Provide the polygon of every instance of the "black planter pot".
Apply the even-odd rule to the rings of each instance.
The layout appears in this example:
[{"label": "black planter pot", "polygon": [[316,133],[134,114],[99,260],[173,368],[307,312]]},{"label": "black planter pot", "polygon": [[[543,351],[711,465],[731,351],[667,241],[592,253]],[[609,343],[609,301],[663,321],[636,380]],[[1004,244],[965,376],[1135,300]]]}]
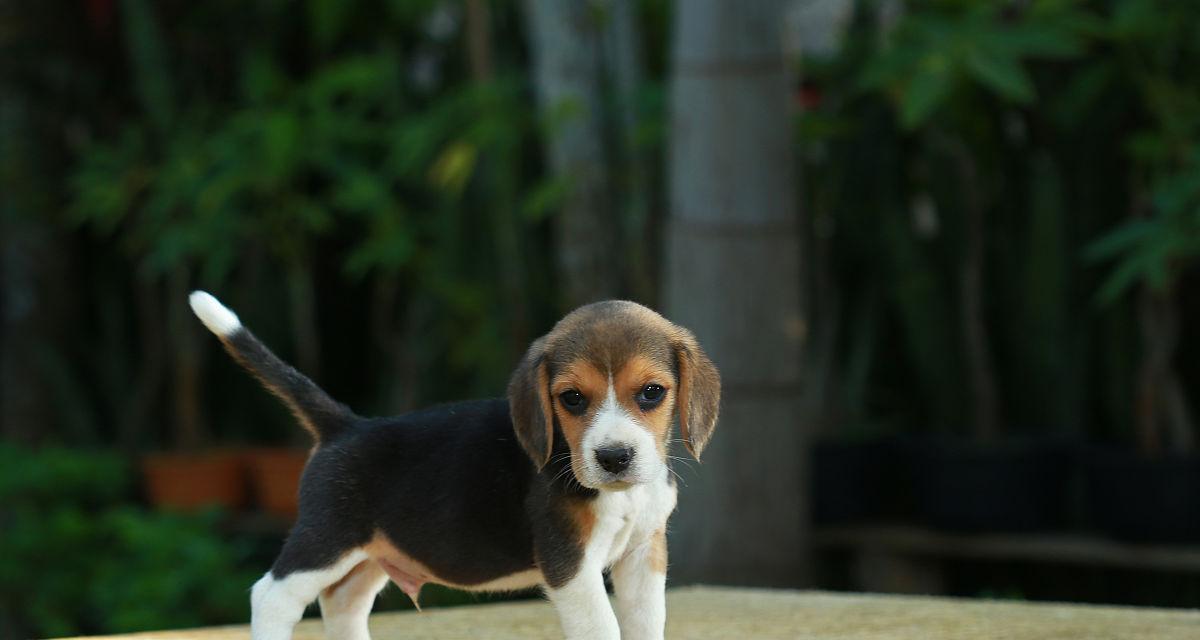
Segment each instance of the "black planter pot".
[{"label": "black planter pot", "polygon": [[815,525],[840,525],[882,520],[893,515],[897,470],[897,460],[894,443],[889,441],[844,442],[837,441],[816,442],[812,448],[812,518]]},{"label": "black planter pot", "polygon": [[1147,458],[1132,452],[1106,449],[1089,451],[1084,465],[1085,488],[1088,511],[1095,526],[1104,533],[1118,539],[1134,542],[1183,543],[1200,541],[1200,458],[1179,456]]},{"label": "black planter pot", "polygon": [[1023,532],[1063,528],[1067,523],[1071,455],[1068,448],[1060,442],[1004,442],[986,446],[966,440],[937,440],[914,444],[908,457],[914,489],[913,499],[919,516],[926,524],[943,530],[961,532]]}]

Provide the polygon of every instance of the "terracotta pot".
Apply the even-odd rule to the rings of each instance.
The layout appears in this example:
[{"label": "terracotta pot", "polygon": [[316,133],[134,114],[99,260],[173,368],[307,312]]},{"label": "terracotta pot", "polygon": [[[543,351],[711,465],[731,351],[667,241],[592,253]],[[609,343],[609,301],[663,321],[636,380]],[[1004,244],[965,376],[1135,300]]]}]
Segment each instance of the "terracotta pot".
[{"label": "terracotta pot", "polygon": [[246,456],[247,466],[255,496],[260,507],[270,513],[289,518],[295,518],[298,508],[298,491],[300,479],[308,458],[308,452],[304,450],[284,449],[262,449],[249,452]]},{"label": "terracotta pot", "polygon": [[141,465],[146,487],[147,496],[152,505],[160,508],[190,510],[213,506],[234,510],[245,505],[247,495],[244,470],[241,455],[236,452],[212,452],[208,453],[156,453],[145,456]]}]

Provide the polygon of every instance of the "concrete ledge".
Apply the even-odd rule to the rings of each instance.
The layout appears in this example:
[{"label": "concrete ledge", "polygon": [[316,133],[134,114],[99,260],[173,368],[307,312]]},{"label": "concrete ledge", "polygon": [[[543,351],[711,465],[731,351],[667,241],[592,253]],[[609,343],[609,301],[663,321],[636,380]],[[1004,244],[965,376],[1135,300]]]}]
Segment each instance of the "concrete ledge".
[{"label": "concrete ledge", "polygon": [[[1200,637],[1200,611],[1056,604],[1040,604],[920,597],[727,588],[689,587],[669,591],[667,638],[679,639],[792,640],[892,640],[987,639],[1054,640],[1194,640]],[[548,640],[562,638],[552,608],[545,602],[531,601],[428,610],[422,613],[389,613],[373,616],[371,625],[373,640],[421,639]],[[242,640],[250,637],[245,626],[188,631],[158,632],[109,637],[149,640]],[[319,620],[308,620],[298,626],[295,640],[324,640]]]}]

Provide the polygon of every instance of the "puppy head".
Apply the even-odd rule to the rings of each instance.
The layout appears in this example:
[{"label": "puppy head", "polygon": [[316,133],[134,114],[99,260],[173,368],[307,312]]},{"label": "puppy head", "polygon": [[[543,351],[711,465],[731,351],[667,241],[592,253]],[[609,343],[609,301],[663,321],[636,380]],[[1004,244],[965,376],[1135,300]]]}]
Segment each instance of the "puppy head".
[{"label": "puppy head", "polygon": [[668,437],[673,416],[678,416],[684,446],[697,458],[711,435],[718,416],[720,385],[718,372],[690,332],[667,321],[654,311],[630,301],[605,301],[584,306],[565,316],[548,334],[533,343],[511,378],[507,393],[517,439],[540,470],[549,462],[558,438],[569,453],[571,469],[579,483],[589,488],[620,490],[634,484],[651,481],[665,474]]}]

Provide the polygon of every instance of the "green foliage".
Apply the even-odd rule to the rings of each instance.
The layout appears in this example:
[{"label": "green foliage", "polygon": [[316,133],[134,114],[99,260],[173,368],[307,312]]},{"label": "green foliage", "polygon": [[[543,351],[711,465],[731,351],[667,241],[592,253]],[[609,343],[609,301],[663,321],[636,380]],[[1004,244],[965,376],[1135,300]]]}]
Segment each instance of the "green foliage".
[{"label": "green foliage", "polygon": [[84,452],[66,449],[43,449],[35,454],[21,447],[0,443],[0,504],[12,508],[33,508],[54,503],[85,507],[113,504],[129,492],[129,469],[125,460],[114,454]]},{"label": "green foliage", "polygon": [[133,76],[136,92],[142,107],[155,127],[162,130],[170,125],[174,114],[172,81],[167,66],[167,50],[150,3],[145,0],[121,0],[121,14],[125,17],[126,42],[131,59],[134,63]]},{"label": "green foliage", "polygon": [[1104,35],[1116,52],[1110,59],[1094,63],[1090,71],[1129,96],[1139,115],[1139,129],[1131,135],[1126,147],[1133,170],[1135,216],[1094,241],[1085,254],[1093,262],[1112,262],[1112,269],[1096,297],[1102,304],[1111,304],[1140,284],[1160,293],[1170,293],[1180,272],[1200,257],[1200,94],[1195,90],[1200,81],[1200,40],[1194,27],[1200,19],[1200,7],[1192,3],[1175,3],[1158,0],[1130,0],[1116,4]]},{"label": "green foliage", "polygon": [[[1129,414],[1088,406],[1089,385],[1102,384],[1104,397],[1128,390],[1132,352],[1137,336],[1129,322],[1096,321],[1076,311],[1093,296],[1110,305],[1129,304],[1125,294],[1142,285],[1169,291],[1197,257],[1200,117],[1200,38],[1196,37],[1200,5],[1159,0],[1124,0],[1110,3],[1069,0],[999,3],[934,0],[909,3],[895,26],[872,22],[872,5],[862,5],[843,52],[827,65],[805,63],[805,80],[815,85],[820,104],[804,113],[799,128],[806,159],[808,211],[818,217],[815,236],[836,229],[832,267],[839,276],[838,323],[852,331],[895,332],[902,362],[862,365],[864,335],[844,339],[846,388],[862,386],[862,370],[872,371],[870,395],[848,394],[852,415],[913,411],[905,420],[958,431],[966,417],[958,400],[967,396],[959,312],[965,231],[972,200],[980,205],[984,227],[985,323],[993,329],[1003,407],[1011,423],[1059,428],[1093,422],[1130,424]],[[1100,283],[1079,257],[1112,267]],[[883,309],[868,302],[874,286],[884,286]],[[1104,331],[1105,351],[1089,343],[1091,331]],[[891,377],[896,369],[914,373],[900,382]],[[869,323],[857,314],[882,315]],[[905,210],[903,202],[929,203]],[[1131,202],[1144,213],[1131,217]],[[913,397],[924,399],[914,412]]]},{"label": "green foliage", "polygon": [[1159,292],[1166,292],[1172,288],[1180,270],[1200,257],[1200,148],[1196,154],[1177,171],[1160,178],[1155,184],[1149,216],[1130,220],[1098,239],[1087,248],[1086,256],[1093,261],[1114,261],[1116,265],[1098,293],[1098,299],[1105,304],[1112,304],[1137,284],[1142,283]]},{"label": "green foliage", "polygon": [[[391,410],[399,384],[377,380],[415,370],[422,385],[403,405],[497,392],[516,353],[556,313],[551,225],[572,184],[545,176],[539,142],[580,105],[565,103],[542,121],[535,115],[518,3],[490,3],[492,76],[476,77],[465,59],[463,14],[436,0],[306,0],[302,4],[214,2],[175,7],[139,0],[122,0],[112,31],[59,21],[48,9],[43,28],[18,50],[1,41],[0,68],[33,74],[0,109],[4,208],[56,235],[63,220],[89,231],[66,236],[105,262],[77,259],[95,296],[124,301],[103,313],[103,333],[72,329],[89,353],[70,353],[64,342],[44,341],[40,369],[56,387],[61,422],[60,436],[103,440],[124,415],[96,415],[103,398],[131,398],[131,381],[170,366],[177,345],[140,343],[163,314],[139,308],[127,277],[132,262],[143,287],[183,274],[190,285],[220,287],[287,357],[289,318],[280,316],[297,274],[315,274],[318,329],[345,341],[344,353],[371,354],[370,376],[343,383],[363,409]],[[878,3],[859,1],[845,50],[833,60],[803,62],[804,87],[818,98],[798,119],[810,274],[824,270],[834,355],[841,418],[859,425],[890,421],[913,429],[960,430],[965,420],[966,377],[959,302],[966,202],[960,163],[945,148],[950,138],[976,163],[986,220],[986,309],[1006,412],[1019,425],[1116,423],[1127,413],[1110,406],[1134,365],[1137,340],[1128,293],[1141,286],[1172,291],[1196,259],[1200,122],[1200,4],[1167,0],[1036,0],[1029,2],[907,1],[897,25],[877,24]],[[663,138],[671,2],[639,1],[647,82],[633,99],[639,123],[629,142],[655,167]],[[169,385],[148,386],[149,401],[113,411],[163,423]],[[321,372],[338,381],[348,368],[326,349]],[[1096,296],[1110,308],[1099,321],[1078,310]],[[165,306],[163,286],[148,286],[150,305]],[[252,440],[269,431],[254,423],[236,435]],[[665,210],[657,184],[646,210]]]},{"label": "green foliage", "polygon": [[1065,59],[1079,56],[1085,49],[1084,33],[1096,26],[1096,20],[1078,8],[1084,3],[1052,0],[1032,3],[1027,10],[1017,12],[1004,3],[984,2],[932,2],[927,6],[917,3],[889,38],[888,44],[866,67],[861,80],[864,89],[883,90],[897,103],[902,125],[907,129],[916,129],[929,123],[958,94],[973,90],[982,90],[1007,103],[1030,105],[1038,95],[1028,65],[1031,60]]},{"label": "green foliage", "polygon": [[181,117],[180,124],[161,134],[145,123],[134,122],[114,143],[98,145],[84,156],[75,178],[74,218],[108,232],[121,231],[125,244],[149,274],[163,274],[183,264],[201,264],[206,281],[221,282],[250,245],[264,241],[273,255],[286,262],[301,261],[312,239],[329,230],[336,215],[397,216],[400,209],[392,183],[396,176],[374,168],[389,150],[388,142],[396,138],[386,118],[396,115],[396,66],[387,55],[347,58],[324,66],[305,82],[289,85],[269,62],[257,57],[244,73],[256,79],[245,82],[274,95],[269,101],[252,95],[242,107],[217,115],[198,110]]},{"label": "green foliage", "polygon": [[[547,251],[523,251],[524,238],[560,206],[570,185],[541,175],[527,161],[541,126],[529,104],[524,77],[500,72],[487,79],[468,79],[443,67],[434,83],[415,79],[411,67],[440,45],[430,24],[444,8],[430,2],[389,4],[382,22],[361,22],[379,8],[368,2],[308,1],[303,15],[315,60],[305,66],[294,63],[286,37],[257,39],[249,44],[236,43],[228,56],[238,61],[228,97],[159,98],[173,93],[161,71],[168,58],[188,76],[194,64],[162,50],[152,14],[136,0],[131,0],[127,45],[143,115],[124,118],[118,131],[84,148],[71,178],[70,220],[118,243],[150,281],[193,272],[204,286],[217,287],[264,258],[286,277],[312,272],[323,247],[337,246],[336,259],[349,285],[364,284],[407,296],[405,307],[437,308],[437,347],[451,351],[449,359],[410,345],[408,357],[437,359],[447,375],[473,375],[491,393],[514,356],[502,336],[529,332],[493,309],[504,300],[528,306],[526,293]],[[376,314],[375,334],[413,332],[387,312]],[[407,29],[415,33],[419,54],[412,54],[393,33]],[[288,23],[270,7],[263,8],[276,25]],[[400,300],[376,299],[374,304],[391,310]]]},{"label": "green foliage", "polygon": [[113,455],[63,450],[32,451],[5,445],[0,448],[0,558],[0,627],[22,637],[124,632],[240,621],[248,614],[245,587],[254,577],[241,567],[247,551],[229,544],[216,534],[219,513],[192,515],[150,513],[128,504],[129,471],[122,459]]}]

